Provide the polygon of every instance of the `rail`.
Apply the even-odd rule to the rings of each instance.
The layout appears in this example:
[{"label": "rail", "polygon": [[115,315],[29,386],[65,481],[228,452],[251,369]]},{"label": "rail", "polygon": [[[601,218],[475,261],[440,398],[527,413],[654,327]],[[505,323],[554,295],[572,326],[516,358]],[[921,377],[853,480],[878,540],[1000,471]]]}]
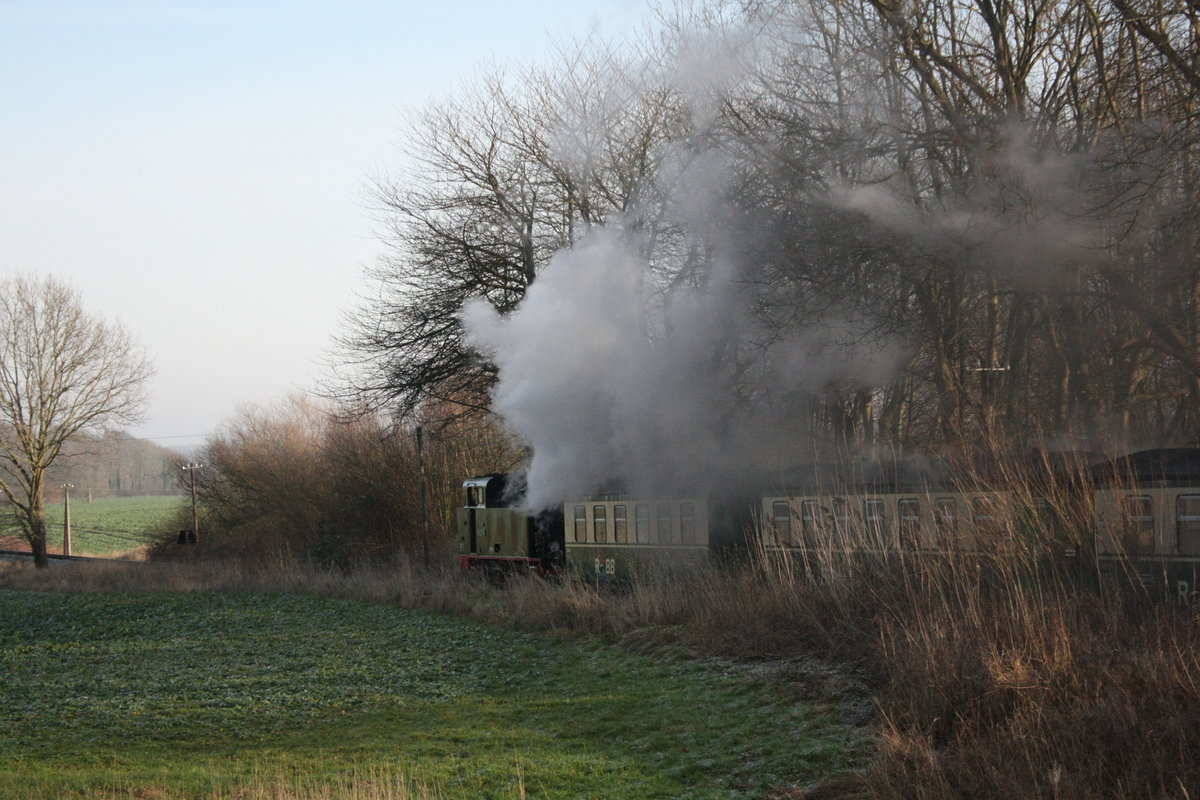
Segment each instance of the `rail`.
[{"label": "rail", "polygon": [[[98,556],[82,556],[55,554],[47,554],[47,559],[51,565],[73,562],[98,562],[121,563],[134,565],[155,564],[162,564],[168,562],[154,561],[139,561]],[[33,562],[33,554],[27,551],[7,550],[0,550],[0,562]]]}]

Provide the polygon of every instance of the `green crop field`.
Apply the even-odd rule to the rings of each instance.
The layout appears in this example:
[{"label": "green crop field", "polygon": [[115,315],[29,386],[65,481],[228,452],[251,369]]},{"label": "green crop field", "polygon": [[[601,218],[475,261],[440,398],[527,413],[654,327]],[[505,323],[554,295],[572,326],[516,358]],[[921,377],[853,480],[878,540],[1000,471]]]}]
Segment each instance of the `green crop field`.
[{"label": "green crop field", "polygon": [[[172,521],[177,510],[190,504],[190,499],[180,496],[149,496],[145,497],[116,497],[98,498],[89,504],[84,499],[71,497],[72,550],[75,555],[108,555],[128,551],[146,543],[172,534]],[[64,512],[63,503],[47,503],[48,547],[51,553],[62,553]]]},{"label": "green crop field", "polygon": [[[716,663],[664,662],[593,644],[564,643],[386,605],[289,595],[243,594],[55,594],[2,591],[0,600],[0,796],[30,798],[140,798],[245,797],[246,787],[262,780],[298,787],[346,780],[346,775],[399,774],[422,790],[373,797],[512,798],[753,798],[827,777],[848,764],[857,739],[833,712],[776,695],[744,669]],[[270,797],[310,797],[287,789]]]}]

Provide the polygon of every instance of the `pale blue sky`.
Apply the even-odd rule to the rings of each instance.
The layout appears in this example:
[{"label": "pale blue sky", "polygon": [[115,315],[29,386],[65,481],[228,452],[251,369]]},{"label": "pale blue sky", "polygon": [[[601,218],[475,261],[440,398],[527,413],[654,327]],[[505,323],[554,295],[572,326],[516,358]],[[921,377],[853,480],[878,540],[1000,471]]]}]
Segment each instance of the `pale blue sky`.
[{"label": "pale blue sky", "polygon": [[402,111],[452,90],[488,59],[519,63],[541,58],[555,39],[626,35],[648,18],[645,0],[378,2],[204,2],[77,2],[0,0],[0,273],[55,274],[80,289],[88,309],[119,321],[145,344],[158,369],[147,421],[132,432],[170,445],[195,443],[246,403],[267,403],[316,384],[342,316],[366,287],[362,270],[381,252],[363,196],[370,177],[395,168],[403,158]]}]

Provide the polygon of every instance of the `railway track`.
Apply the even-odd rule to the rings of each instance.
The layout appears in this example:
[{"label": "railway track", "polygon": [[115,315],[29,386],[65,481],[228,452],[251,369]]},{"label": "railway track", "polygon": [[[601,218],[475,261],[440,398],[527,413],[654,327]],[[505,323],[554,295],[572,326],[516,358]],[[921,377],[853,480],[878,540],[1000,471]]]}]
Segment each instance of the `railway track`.
[{"label": "railway track", "polygon": [[[87,562],[116,562],[132,564],[146,564],[159,562],[137,561],[91,556],[70,556],[58,554],[47,554],[48,561],[50,566],[61,565],[74,562],[78,563]],[[19,563],[24,562],[31,563],[33,559],[33,554],[27,551],[9,550],[0,550],[0,562],[14,562]]]}]

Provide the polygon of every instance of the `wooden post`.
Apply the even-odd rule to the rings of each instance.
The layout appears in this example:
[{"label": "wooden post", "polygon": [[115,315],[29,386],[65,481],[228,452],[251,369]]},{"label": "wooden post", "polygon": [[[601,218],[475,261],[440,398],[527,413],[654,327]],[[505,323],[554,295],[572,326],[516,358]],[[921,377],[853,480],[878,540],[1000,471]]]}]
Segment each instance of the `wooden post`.
[{"label": "wooden post", "polygon": [[425,568],[429,569],[430,556],[429,523],[424,456],[423,449],[423,427],[417,426],[416,433],[419,468],[419,495],[421,508],[423,541],[423,561]]},{"label": "wooden post", "polygon": [[74,486],[68,483],[63,485],[64,495],[64,527],[63,550],[63,555],[68,556],[72,555],[71,529],[70,506],[69,490]]},{"label": "wooden post", "polygon": [[194,542],[198,544],[200,540],[200,534],[198,522],[197,503],[195,476],[196,470],[200,469],[204,465],[197,463],[189,463],[181,467],[184,470],[189,472],[191,493],[192,517],[193,526],[192,531],[194,538]]}]

